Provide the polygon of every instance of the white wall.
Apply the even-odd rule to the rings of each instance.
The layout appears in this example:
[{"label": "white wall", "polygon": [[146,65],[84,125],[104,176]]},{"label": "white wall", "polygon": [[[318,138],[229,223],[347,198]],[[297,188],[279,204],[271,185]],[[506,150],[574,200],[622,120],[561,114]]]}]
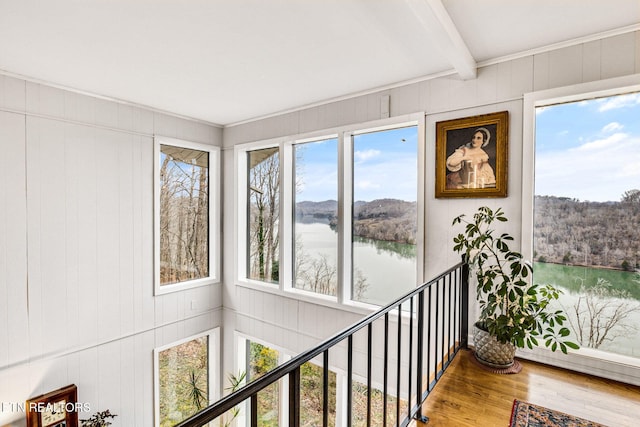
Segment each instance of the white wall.
[{"label": "white wall", "polygon": [[[224,218],[229,219],[236,216],[233,191],[235,184],[233,146],[242,143],[299,135],[340,126],[369,122],[380,119],[380,100],[382,96],[390,95],[390,116],[396,117],[418,112],[426,112],[426,141],[425,242],[425,276],[427,280],[459,261],[459,256],[450,250],[455,230],[451,226],[452,219],[462,213],[473,213],[479,206],[502,207],[510,220],[503,228],[519,241],[521,234],[522,202],[523,102],[524,94],[552,88],[640,73],[640,31],[568,46],[542,53],[525,54],[513,59],[479,67],[477,79],[464,81],[454,76],[446,76],[369,94],[224,128],[224,141],[225,153],[223,157],[225,174]],[[436,199],[434,186],[435,166],[435,122],[493,112],[508,110],[510,114],[508,158],[508,197],[495,199]],[[274,298],[272,293],[238,284],[234,262],[235,244],[233,222],[227,219],[224,230],[224,278],[225,288],[223,292],[224,307],[248,315],[255,313],[255,307],[274,307],[269,301]],[[330,334],[343,324],[349,324],[354,314],[318,303],[312,310],[309,301],[287,301],[284,313],[296,313],[299,325],[295,330],[304,333],[304,325],[330,318],[332,323],[320,325],[323,334]]]},{"label": "white wall", "polygon": [[[89,403],[92,412],[109,409],[118,416],[114,425],[153,425],[153,348],[221,325],[221,285],[212,285],[153,297],[153,135],[160,135],[219,146],[223,140],[221,128],[125,104],[95,98],[5,76],[0,78],[0,402],[16,403],[72,383],[78,386],[78,401]],[[0,424],[24,425],[24,413],[8,411],[6,403],[0,414]]]}]

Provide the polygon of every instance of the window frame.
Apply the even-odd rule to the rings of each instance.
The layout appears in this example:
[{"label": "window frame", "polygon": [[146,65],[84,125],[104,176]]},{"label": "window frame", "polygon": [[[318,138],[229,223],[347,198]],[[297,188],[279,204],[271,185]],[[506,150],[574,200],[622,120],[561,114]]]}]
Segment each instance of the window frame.
[{"label": "window frame", "polygon": [[[236,181],[234,196],[235,216],[234,233],[236,237],[236,247],[234,253],[235,275],[236,285],[243,286],[332,307],[348,308],[365,313],[380,307],[351,299],[352,263],[351,219],[352,211],[351,201],[353,193],[353,152],[352,137],[356,135],[412,126],[416,126],[418,140],[417,147],[417,233],[416,280],[418,285],[424,281],[425,176],[426,113],[420,112],[391,118],[356,124],[352,124],[310,132],[239,144],[234,146],[234,161]],[[338,225],[338,282],[337,297],[329,296],[293,287],[293,196],[292,192],[294,176],[293,145],[302,143],[337,138],[338,142],[338,216],[341,220]],[[280,170],[280,263],[288,267],[279,269],[280,279],[278,284],[264,282],[248,278],[248,268],[246,260],[247,246],[247,203],[246,190],[248,183],[247,152],[273,147],[279,147],[281,165]]]},{"label": "window frame", "polygon": [[[220,148],[211,145],[162,136],[154,136],[154,143],[154,264],[154,295],[158,295],[219,283],[220,279],[220,169]],[[207,152],[209,156],[209,179],[208,218],[209,222],[208,233],[209,247],[208,252],[209,272],[208,276],[176,283],[160,285],[160,208],[160,167],[161,145],[165,145]]]},{"label": "window frame", "polygon": [[[536,108],[551,105],[619,95],[640,91],[640,74],[602,80],[524,94],[523,117],[522,208],[521,233],[521,251],[526,259],[533,259],[534,230],[535,144]],[[620,381],[628,382],[630,372],[635,377],[640,377],[640,359],[593,349],[583,348],[572,351],[566,355],[539,347],[532,350],[526,349],[519,350],[519,354],[532,360]]]},{"label": "window frame", "polygon": [[159,357],[161,352],[202,337],[208,337],[208,365],[207,380],[208,388],[207,393],[209,405],[221,398],[220,391],[220,362],[221,358],[220,349],[220,326],[215,328],[187,337],[153,349],[153,378],[154,400],[154,426],[159,427],[160,423],[160,388]]}]

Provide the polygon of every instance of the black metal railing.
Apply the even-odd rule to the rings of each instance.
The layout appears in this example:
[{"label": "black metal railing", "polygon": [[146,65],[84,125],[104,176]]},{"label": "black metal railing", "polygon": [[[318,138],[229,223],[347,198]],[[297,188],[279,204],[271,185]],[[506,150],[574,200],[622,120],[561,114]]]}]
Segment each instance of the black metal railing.
[{"label": "black metal railing", "polygon": [[[462,262],[432,280],[401,297],[323,342],[314,348],[300,354],[178,424],[179,427],[200,427],[221,416],[233,408],[249,400],[250,404],[248,417],[252,427],[258,426],[258,392],[288,375],[288,426],[296,427],[300,426],[300,369],[303,364],[321,356],[323,361],[323,389],[322,426],[327,427],[329,423],[329,351],[346,340],[346,377],[347,385],[346,426],[351,427],[353,406],[352,390],[354,371],[354,337],[357,332],[366,329],[367,345],[366,366],[367,394],[366,426],[371,426],[372,420],[371,392],[373,385],[372,362],[373,354],[373,323],[379,319],[384,322],[382,389],[383,406],[382,425],[387,427],[387,400],[390,392],[396,396],[395,426],[405,427],[414,419],[428,421],[422,413],[422,404],[434,387],[459,350],[467,347],[468,323],[468,266]],[[390,320],[392,313],[397,322],[397,341],[395,374],[396,380],[395,388],[389,388],[390,332]],[[407,409],[401,412],[400,397],[404,394],[401,389],[402,377],[406,385]],[[402,343],[403,329],[408,339],[408,354],[402,354]]]}]

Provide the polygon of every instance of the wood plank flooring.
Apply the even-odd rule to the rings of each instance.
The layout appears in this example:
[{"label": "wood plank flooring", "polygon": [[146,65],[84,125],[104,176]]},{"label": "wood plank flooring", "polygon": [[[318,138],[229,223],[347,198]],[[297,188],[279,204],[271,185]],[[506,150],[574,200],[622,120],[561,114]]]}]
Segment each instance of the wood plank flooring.
[{"label": "wood plank flooring", "polygon": [[423,412],[430,420],[428,424],[417,423],[418,426],[493,427],[508,427],[513,402],[515,398],[594,421],[612,427],[640,426],[640,387],[633,386],[548,366],[538,363],[520,360],[523,368],[519,374],[511,375],[501,375],[488,372],[478,367],[472,359],[474,354],[466,350],[459,353],[423,405]]}]

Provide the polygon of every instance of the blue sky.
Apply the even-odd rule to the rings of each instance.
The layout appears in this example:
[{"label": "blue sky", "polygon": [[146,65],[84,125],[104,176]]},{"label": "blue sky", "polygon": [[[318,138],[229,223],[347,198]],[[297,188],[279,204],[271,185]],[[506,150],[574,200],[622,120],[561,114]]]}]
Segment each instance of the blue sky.
[{"label": "blue sky", "polygon": [[[354,199],[367,201],[382,198],[395,198],[415,202],[417,195],[417,127],[409,127],[354,136]],[[309,200],[318,201],[337,199],[337,139],[304,144],[302,161],[297,156],[297,176],[301,177],[298,187],[297,201]]]},{"label": "blue sky", "polygon": [[640,189],[640,93],[631,94],[538,108],[536,114],[536,125],[535,194],[576,198],[583,201],[619,201],[624,192],[633,189]]}]

